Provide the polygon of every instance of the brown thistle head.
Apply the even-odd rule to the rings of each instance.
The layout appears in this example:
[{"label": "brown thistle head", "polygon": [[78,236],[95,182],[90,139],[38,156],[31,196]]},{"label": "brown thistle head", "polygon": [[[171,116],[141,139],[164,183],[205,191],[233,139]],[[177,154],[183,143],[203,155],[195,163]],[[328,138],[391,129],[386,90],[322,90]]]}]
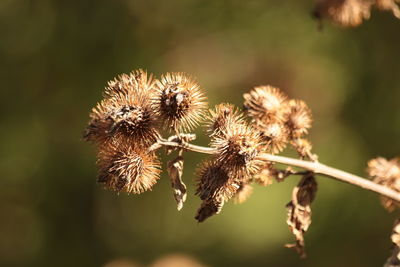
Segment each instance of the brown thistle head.
[{"label": "brown thistle head", "polygon": [[195,219],[201,222],[213,215],[217,214],[221,211],[224,204],[226,202],[233,197],[239,188],[240,180],[234,176],[231,170],[215,161],[205,161],[200,166],[198,171],[199,181],[198,181],[196,193],[203,201],[200,208],[198,210]]},{"label": "brown thistle head", "polygon": [[316,0],[316,6],[313,13],[316,18],[321,20],[326,18],[339,25],[345,27],[354,27],[358,26],[365,20],[369,19],[370,15],[371,7],[373,2],[369,0]]},{"label": "brown thistle head", "polygon": [[268,152],[274,154],[281,152],[287,145],[288,141],[288,131],[286,126],[285,128],[285,124],[278,122],[274,122],[276,123],[265,124],[261,124],[257,125],[257,129],[260,131],[262,140],[264,145],[263,148]]},{"label": "brown thistle head", "polygon": [[284,110],[283,106],[287,98],[288,97],[284,94],[277,88],[270,86],[258,86],[251,90],[250,92],[243,95],[244,99],[244,107],[250,117],[252,117],[255,122],[261,121],[264,123],[283,122],[285,118],[284,117]]},{"label": "brown thistle head", "polygon": [[238,124],[244,124],[244,119],[243,114],[231,104],[223,103],[222,104],[216,105],[214,110],[212,109],[209,110],[209,115],[206,117],[207,121],[207,133],[211,136],[218,134],[224,129],[233,127]]},{"label": "brown thistle head", "polygon": [[[387,160],[381,157],[379,157],[369,161],[367,171],[369,175],[373,180],[373,181],[377,183],[388,187],[392,189],[400,192],[400,162],[398,158],[395,158],[391,160]],[[387,198],[382,197],[381,199],[384,207],[390,211],[394,210],[395,207],[399,206],[399,203]]]},{"label": "brown thistle head", "polygon": [[261,162],[255,158],[259,153],[262,146],[262,141],[259,133],[251,127],[246,124],[237,124],[227,128],[221,129],[220,133],[212,137],[211,143],[211,147],[216,148],[218,152],[215,159],[218,163],[224,165],[228,169],[232,170],[235,176],[244,176],[251,175],[257,172],[259,168],[258,167]]},{"label": "brown thistle head", "polygon": [[135,147],[129,144],[123,143],[109,142],[102,145],[99,151],[97,165],[98,163],[99,171],[98,182],[102,184],[107,188],[119,192],[124,192],[136,194],[139,194],[152,188],[159,178],[160,170],[160,164],[155,154],[150,153],[146,153],[146,150],[140,147]]},{"label": "brown thistle head", "polygon": [[159,81],[157,81],[157,88],[154,100],[154,107],[161,120],[163,121],[165,126],[174,131],[190,130],[196,126],[204,113],[206,106],[206,99],[197,82],[189,75],[182,73],[168,73],[163,75]]},{"label": "brown thistle head", "polygon": [[84,136],[85,140],[95,142],[100,144],[108,140],[113,137],[120,137],[127,138],[136,143],[148,145],[156,140],[159,135],[157,128],[158,119],[156,114],[153,109],[151,100],[152,96],[151,81],[150,83],[144,72],[133,72],[129,75],[121,75],[118,79],[113,81],[106,90],[105,97],[92,111],[90,115],[91,119],[86,129]]},{"label": "brown thistle head", "polygon": [[103,96],[105,98],[113,97],[120,94],[130,94],[134,91],[139,91],[146,94],[150,99],[155,90],[155,84],[156,80],[153,79],[153,75],[151,74],[147,75],[147,71],[140,69],[135,70],[128,74],[122,74],[107,83],[107,86],[104,91]]},{"label": "brown thistle head", "polygon": [[291,99],[286,104],[286,118],[285,123],[290,135],[291,139],[295,139],[307,134],[312,125],[312,116],[311,111],[304,101],[300,100],[295,100]]}]

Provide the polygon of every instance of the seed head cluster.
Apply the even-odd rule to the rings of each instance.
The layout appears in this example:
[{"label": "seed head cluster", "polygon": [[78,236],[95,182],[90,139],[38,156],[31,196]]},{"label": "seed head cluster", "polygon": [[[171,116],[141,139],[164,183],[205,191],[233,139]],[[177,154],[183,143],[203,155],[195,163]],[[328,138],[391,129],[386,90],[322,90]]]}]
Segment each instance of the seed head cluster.
[{"label": "seed head cluster", "polygon": [[[211,216],[219,213],[226,202],[232,199],[237,203],[243,203],[252,193],[252,182],[266,186],[272,183],[273,179],[278,179],[279,173],[272,162],[262,161],[259,156],[263,153],[279,154],[288,144],[292,144],[301,157],[311,159],[311,145],[305,137],[312,124],[311,111],[303,101],[290,99],[279,89],[272,86],[257,86],[244,95],[244,113],[231,104],[223,103],[206,112],[206,99],[197,81],[192,77],[183,73],[165,73],[159,81],[142,70],[137,70],[127,74],[123,74],[108,83],[103,94],[103,99],[95,106],[90,114],[90,120],[84,134],[84,139],[93,143],[98,149],[98,182],[110,190],[138,194],[151,189],[160,177],[160,163],[155,151],[164,142],[180,143],[182,148],[165,144],[167,153],[177,152],[177,158],[168,163],[168,170],[178,209],[181,209],[186,198],[186,186],[182,180],[184,161],[183,153],[187,143],[194,139],[194,135],[187,132],[192,129],[204,119],[207,134],[210,138],[210,146],[215,152],[211,157],[200,164],[196,172],[198,177],[196,194],[203,201],[195,217],[200,223]],[[167,139],[162,138],[162,131],[177,133]]]},{"label": "seed head cluster", "polygon": [[168,130],[172,128],[177,131],[181,129],[186,129],[196,124],[204,108],[205,100],[198,84],[193,81],[188,75],[181,73],[174,73],[163,75],[161,81],[155,79],[144,70],[135,70],[128,74],[123,74],[109,82],[103,93],[103,99],[91,110],[89,123],[84,133],[84,139],[95,144],[98,149],[98,165],[99,171],[98,182],[110,189],[119,192],[138,194],[151,189],[158,179],[160,172],[160,164],[155,153],[149,151],[150,146],[159,140],[163,127]]}]

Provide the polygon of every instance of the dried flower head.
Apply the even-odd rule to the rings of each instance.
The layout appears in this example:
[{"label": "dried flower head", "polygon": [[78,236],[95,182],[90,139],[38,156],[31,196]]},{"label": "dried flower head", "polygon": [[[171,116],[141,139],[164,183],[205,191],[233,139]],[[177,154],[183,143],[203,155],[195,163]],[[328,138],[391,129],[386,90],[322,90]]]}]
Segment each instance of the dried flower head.
[{"label": "dried flower head", "polygon": [[387,10],[392,12],[394,16],[400,19],[400,9],[398,4],[396,4],[400,2],[399,0],[375,0],[375,5],[378,9],[383,10]]},{"label": "dried flower head", "polygon": [[198,170],[199,181],[198,181],[196,193],[203,201],[201,206],[199,209],[195,218],[200,222],[215,214],[218,214],[221,210],[225,202],[234,196],[240,186],[239,187],[240,182],[238,177],[233,176],[231,171],[215,161],[204,161]]},{"label": "dried flower head", "polygon": [[134,91],[139,91],[151,97],[151,94],[155,92],[155,84],[156,80],[154,80],[152,74],[148,75],[147,72],[141,69],[137,69],[139,70],[135,70],[128,74],[122,74],[113,80],[109,81],[105,90],[103,94],[104,98],[113,97],[120,94],[130,94]]},{"label": "dried flower head", "polygon": [[[400,164],[399,159],[386,160],[385,158],[379,157],[369,161],[367,171],[370,177],[373,178],[373,181],[379,184],[383,185],[400,192]],[[381,199],[384,207],[390,211],[400,204],[391,199],[382,197]]]},{"label": "dried flower head", "polygon": [[152,94],[151,87],[152,82],[147,79],[147,75],[143,72],[140,71],[136,72],[132,72],[131,75],[122,75],[116,80],[110,82],[105,94],[106,98],[101,101],[92,111],[90,115],[91,119],[86,129],[84,136],[85,140],[92,141],[100,144],[108,140],[113,137],[125,137],[139,144],[148,144],[154,142],[159,135],[157,128],[158,119],[152,107],[151,98]]},{"label": "dried flower head", "polygon": [[250,92],[243,95],[244,99],[244,107],[249,115],[256,121],[261,121],[265,124],[276,122],[284,122],[284,112],[283,105],[287,98],[288,97],[284,94],[277,88],[270,86],[258,86],[251,90]]},{"label": "dried flower head", "polygon": [[233,171],[235,176],[241,176],[252,175],[258,171],[258,166],[260,163],[256,158],[262,146],[262,142],[259,133],[251,127],[245,124],[240,124],[227,128],[221,129],[220,133],[212,137],[211,146],[219,151],[216,156],[216,160],[219,164],[223,164],[227,168]]},{"label": "dried flower head", "polygon": [[304,159],[304,158],[315,159],[316,155],[312,154],[311,149],[312,151],[312,146],[310,142],[306,139],[302,138],[296,138],[298,139],[294,139],[291,143],[295,150],[296,150],[300,157]]},{"label": "dried flower head", "polygon": [[100,148],[98,160],[99,171],[98,182],[104,184],[105,187],[118,192],[124,192],[136,194],[139,194],[152,188],[152,187],[159,178],[160,170],[160,164],[154,153],[146,153],[145,149],[140,148],[124,143],[109,142],[105,144]]},{"label": "dried flower head", "polygon": [[234,202],[238,204],[244,203],[244,202],[248,200],[253,191],[253,187],[249,184],[245,182],[242,182],[234,197]]},{"label": "dried flower head", "polygon": [[216,106],[214,110],[210,109],[209,114],[206,118],[207,120],[207,131],[211,137],[212,136],[220,133],[223,129],[235,127],[235,125],[239,124],[243,124],[244,122],[243,114],[235,108],[235,105],[223,103]]},{"label": "dried flower head", "polygon": [[285,123],[289,131],[289,134],[292,139],[298,138],[308,133],[308,129],[310,129],[312,124],[312,118],[311,111],[304,101],[300,100],[289,100],[286,105],[287,106],[286,115],[286,121]]},{"label": "dried flower head", "polygon": [[400,265],[400,221],[398,218],[395,222],[392,233],[391,238],[392,244],[392,254],[387,260],[384,266],[385,267],[395,267]]},{"label": "dried flower head", "polygon": [[316,18],[321,20],[325,18],[332,20],[335,23],[341,26],[348,27],[355,27],[360,25],[364,20],[369,19],[371,7],[373,3],[368,0],[317,0],[316,6],[314,11],[314,15]]},{"label": "dried flower head", "polygon": [[159,81],[157,81],[157,93],[154,100],[155,104],[154,104],[158,114],[163,121],[165,126],[174,131],[189,130],[196,126],[204,113],[206,106],[205,97],[198,84],[192,77],[182,73],[168,73],[163,75]]},{"label": "dried flower head", "polygon": [[288,142],[288,133],[287,129],[284,124],[276,122],[275,123],[265,124],[259,124],[257,127],[261,134],[262,142],[263,140],[265,150],[271,153],[275,154],[281,152],[286,146]]}]

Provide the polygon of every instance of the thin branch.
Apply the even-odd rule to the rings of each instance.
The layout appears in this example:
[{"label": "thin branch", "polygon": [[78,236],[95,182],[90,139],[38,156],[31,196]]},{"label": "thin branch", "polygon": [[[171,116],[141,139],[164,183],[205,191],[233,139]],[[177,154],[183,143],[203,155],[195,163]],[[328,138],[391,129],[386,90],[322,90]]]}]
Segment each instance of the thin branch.
[{"label": "thin branch", "polygon": [[[281,156],[273,155],[267,153],[263,153],[256,158],[261,160],[275,162],[291,166],[299,167],[313,172],[322,175],[344,182],[360,187],[367,190],[375,192],[381,195],[392,199],[400,203],[400,193],[389,188],[373,182],[369,180],[328,166],[321,163],[302,160]],[[175,142],[162,139],[158,141],[150,148],[150,152],[163,146],[181,148],[199,153],[210,154],[217,154],[217,149],[195,145],[184,142]]]}]

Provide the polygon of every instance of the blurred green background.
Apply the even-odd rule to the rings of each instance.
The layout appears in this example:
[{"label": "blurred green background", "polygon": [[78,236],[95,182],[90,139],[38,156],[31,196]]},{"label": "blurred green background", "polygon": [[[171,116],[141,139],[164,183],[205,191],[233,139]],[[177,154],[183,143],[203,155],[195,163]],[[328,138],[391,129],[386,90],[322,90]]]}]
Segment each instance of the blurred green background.
[{"label": "blurred green background", "polygon": [[[158,75],[168,71],[184,71],[196,76],[207,93],[211,106],[223,101],[242,105],[242,94],[258,84],[269,84],[280,87],[291,96],[305,100],[314,112],[315,122],[310,137],[322,162],[363,176],[367,160],[378,155],[390,158],[400,154],[400,22],[389,13],[373,12],[371,20],[356,29],[343,29],[326,24],[321,33],[310,16],[313,1],[233,0],[173,0],[168,1],[100,0],[67,1],[45,0],[0,0],[0,77],[1,81],[0,204],[0,266],[101,266],[115,259],[126,259],[146,265],[165,255],[176,253],[186,254],[209,266],[381,266],[389,254],[391,229],[395,214],[388,214],[381,206],[375,194],[322,177],[318,179],[319,191],[313,207],[313,222],[306,236],[307,259],[301,261],[294,251],[282,247],[294,239],[287,228],[285,206],[298,177],[264,188],[256,186],[251,198],[242,205],[227,204],[220,214],[199,225],[193,218],[200,201],[194,195],[194,168],[204,156],[187,152],[184,179],[189,188],[189,196],[182,211],[177,211],[166,173],[152,191],[139,195],[118,195],[102,189],[96,182],[95,149],[81,140],[81,134],[87,122],[90,109],[99,101],[106,82],[118,74],[142,67]],[[208,144],[199,128],[197,144]]]}]

